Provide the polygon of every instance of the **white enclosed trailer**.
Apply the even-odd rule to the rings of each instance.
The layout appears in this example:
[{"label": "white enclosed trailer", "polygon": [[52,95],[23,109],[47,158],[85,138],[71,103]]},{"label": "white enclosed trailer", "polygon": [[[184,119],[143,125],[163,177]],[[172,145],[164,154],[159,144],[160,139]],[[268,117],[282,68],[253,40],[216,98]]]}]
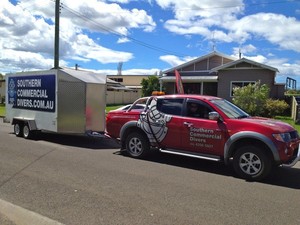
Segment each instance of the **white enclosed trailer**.
[{"label": "white enclosed trailer", "polygon": [[105,128],[106,87],[106,75],[99,74],[90,72],[70,69],[50,69],[52,70],[29,72],[24,72],[6,75],[6,121],[11,122],[14,126],[14,131],[17,136],[22,136],[26,138],[32,137],[36,131],[43,131],[68,134],[85,134],[89,135],[100,136],[104,134]]}]

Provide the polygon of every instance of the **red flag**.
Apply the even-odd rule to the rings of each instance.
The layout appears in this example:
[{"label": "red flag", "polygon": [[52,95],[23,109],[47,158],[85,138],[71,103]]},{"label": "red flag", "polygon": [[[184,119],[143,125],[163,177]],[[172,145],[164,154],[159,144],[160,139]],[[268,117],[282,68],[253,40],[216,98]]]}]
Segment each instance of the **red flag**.
[{"label": "red flag", "polygon": [[180,75],[178,71],[176,69],[175,71],[176,81],[176,85],[178,94],[184,94],[184,90],[182,80]]}]

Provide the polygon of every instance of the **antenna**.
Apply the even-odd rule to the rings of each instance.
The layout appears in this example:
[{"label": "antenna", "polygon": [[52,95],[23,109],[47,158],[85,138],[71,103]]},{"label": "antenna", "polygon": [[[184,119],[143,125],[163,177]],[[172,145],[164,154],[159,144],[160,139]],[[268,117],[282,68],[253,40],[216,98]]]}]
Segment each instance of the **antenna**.
[{"label": "antenna", "polygon": [[215,35],[215,31],[213,31],[212,38],[213,46],[211,47],[214,49],[212,49],[214,53],[216,50],[216,43],[214,35]]},{"label": "antenna", "polygon": [[123,62],[119,62],[118,67],[118,74],[116,75],[122,75],[122,70]]}]

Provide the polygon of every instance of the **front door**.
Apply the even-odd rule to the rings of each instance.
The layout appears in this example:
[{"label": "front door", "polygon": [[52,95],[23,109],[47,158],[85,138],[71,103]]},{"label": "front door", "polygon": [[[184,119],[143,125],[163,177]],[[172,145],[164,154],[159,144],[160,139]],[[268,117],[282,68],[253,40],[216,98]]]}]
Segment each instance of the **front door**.
[{"label": "front door", "polygon": [[[200,101],[187,102],[187,107],[186,116],[182,118],[182,125],[183,123],[182,132],[182,149],[188,151],[208,154],[215,155],[223,155],[224,147],[224,141],[226,133],[226,125],[222,122],[213,120],[209,120],[208,113],[213,110],[206,104]],[[197,110],[193,108],[196,106]]]}]

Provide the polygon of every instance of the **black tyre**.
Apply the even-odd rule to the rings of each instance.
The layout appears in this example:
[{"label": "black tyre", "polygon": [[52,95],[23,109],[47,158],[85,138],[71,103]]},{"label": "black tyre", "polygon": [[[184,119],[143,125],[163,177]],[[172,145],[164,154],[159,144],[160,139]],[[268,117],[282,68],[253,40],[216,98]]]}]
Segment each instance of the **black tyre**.
[{"label": "black tyre", "polygon": [[266,155],[264,151],[255,146],[244,146],[240,148],[239,148],[235,154],[233,158],[233,165],[234,169],[239,176],[248,180],[257,181],[264,179],[270,172],[272,167],[272,163],[270,158]]},{"label": "black tyre", "polygon": [[15,125],[14,123],[14,132],[17,137],[19,137],[23,136],[23,128],[21,124],[20,123],[16,123]]},{"label": "black tyre", "polygon": [[134,158],[143,158],[148,155],[150,148],[149,142],[146,136],[142,134],[136,132],[130,133],[126,139],[126,150],[128,155]]},{"label": "black tyre", "polygon": [[23,136],[25,139],[29,139],[32,138],[32,132],[29,127],[28,124],[25,124],[23,127]]}]

